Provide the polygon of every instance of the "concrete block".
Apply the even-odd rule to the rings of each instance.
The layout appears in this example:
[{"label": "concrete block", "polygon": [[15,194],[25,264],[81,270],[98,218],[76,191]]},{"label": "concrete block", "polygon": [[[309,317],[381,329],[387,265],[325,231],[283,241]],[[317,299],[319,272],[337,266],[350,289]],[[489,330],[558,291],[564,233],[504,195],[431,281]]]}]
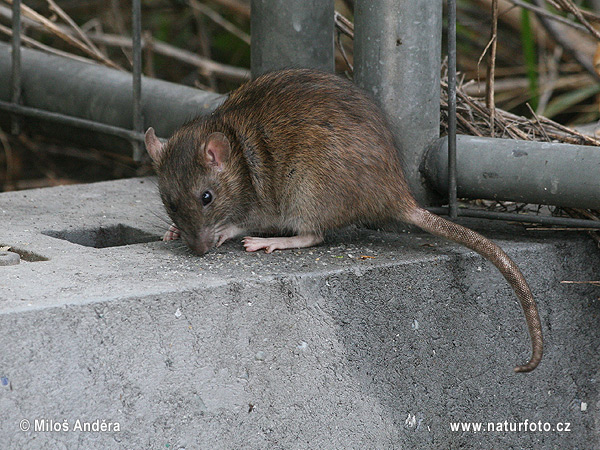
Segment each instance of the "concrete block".
[{"label": "concrete block", "polygon": [[[163,243],[159,240],[167,225],[153,179],[145,178],[0,194],[0,244],[20,254],[20,264],[0,266],[0,437],[3,448],[36,449],[242,449],[562,448],[581,449],[600,448],[599,347],[600,288],[587,284],[560,284],[564,281],[599,280],[600,251],[585,234],[528,232],[518,225],[473,221],[464,222],[497,241],[519,263],[539,303],[547,350],[540,367],[530,374],[513,374],[512,367],[528,359],[530,347],[523,316],[515,296],[495,268],[471,251],[415,231],[396,233],[351,228],[331,235],[320,247],[270,254],[247,254],[238,240],[200,258],[192,255],[178,242]],[[482,431],[464,430],[482,423]]]}]

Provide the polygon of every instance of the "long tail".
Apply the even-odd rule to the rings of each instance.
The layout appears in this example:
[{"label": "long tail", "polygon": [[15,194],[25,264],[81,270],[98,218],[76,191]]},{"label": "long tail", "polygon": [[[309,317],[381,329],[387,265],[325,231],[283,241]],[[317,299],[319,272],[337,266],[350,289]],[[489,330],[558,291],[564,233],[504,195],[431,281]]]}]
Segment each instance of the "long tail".
[{"label": "long tail", "polygon": [[542,359],[543,347],[541,324],[536,304],[529,287],[525,279],[517,266],[501,248],[483,236],[469,229],[435,215],[422,208],[418,207],[407,216],[403,218],[404,221],[415,225],[430,233],[453,241],[463,245],[477,252],[496,266],[514,290],[520,302],[526,318],[532,345],[532,356],[527,364],[515,367],[515,372],[529,372],[536,368]]}]

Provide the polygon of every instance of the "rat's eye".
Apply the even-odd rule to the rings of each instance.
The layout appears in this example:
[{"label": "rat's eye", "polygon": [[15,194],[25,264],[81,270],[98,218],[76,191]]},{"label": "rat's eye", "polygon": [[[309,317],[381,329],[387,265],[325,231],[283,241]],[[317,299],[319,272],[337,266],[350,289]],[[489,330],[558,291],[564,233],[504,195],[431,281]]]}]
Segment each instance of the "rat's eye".
[{"label": "rat's eye", "polygon": [[212,202],[213,198],[213,196],[211,192],[210,191],[206,191],[201,195],[201,199],[203,206],[206,206]]}]

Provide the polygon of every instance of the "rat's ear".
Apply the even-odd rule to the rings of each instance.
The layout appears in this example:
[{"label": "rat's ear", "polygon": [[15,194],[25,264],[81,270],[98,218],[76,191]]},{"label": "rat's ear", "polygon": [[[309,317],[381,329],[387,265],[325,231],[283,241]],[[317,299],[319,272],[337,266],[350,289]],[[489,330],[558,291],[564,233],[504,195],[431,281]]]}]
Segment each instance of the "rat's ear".
[{"label": "rat's ear", "polygon": [[230,142],[224,134],[219,132],[214,132],[208,136],[204,149],[204,156],[206,163],[220,171],[223,167],[223,165],[229,157],[231,149]]},{"label": "rat's ear", "polygon": [[154,130],[151,126],[145,133],[145,145],[148,153],[154,162],[158,164],[163,155],[163,151],[164,147],[156,136]]}]

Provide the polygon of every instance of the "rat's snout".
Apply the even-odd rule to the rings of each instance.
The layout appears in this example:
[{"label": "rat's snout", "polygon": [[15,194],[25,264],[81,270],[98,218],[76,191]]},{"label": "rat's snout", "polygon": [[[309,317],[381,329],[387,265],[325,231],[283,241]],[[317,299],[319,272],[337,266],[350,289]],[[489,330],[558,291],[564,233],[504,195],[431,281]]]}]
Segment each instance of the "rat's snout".
[{"label": "rat's snout", "polygon": [[214,233],[207,231],[203,231],[191,236],[185,236],[185,241],[188,246],[195,254],[199,255],[203,255],[215,246],[215,238]]}]

